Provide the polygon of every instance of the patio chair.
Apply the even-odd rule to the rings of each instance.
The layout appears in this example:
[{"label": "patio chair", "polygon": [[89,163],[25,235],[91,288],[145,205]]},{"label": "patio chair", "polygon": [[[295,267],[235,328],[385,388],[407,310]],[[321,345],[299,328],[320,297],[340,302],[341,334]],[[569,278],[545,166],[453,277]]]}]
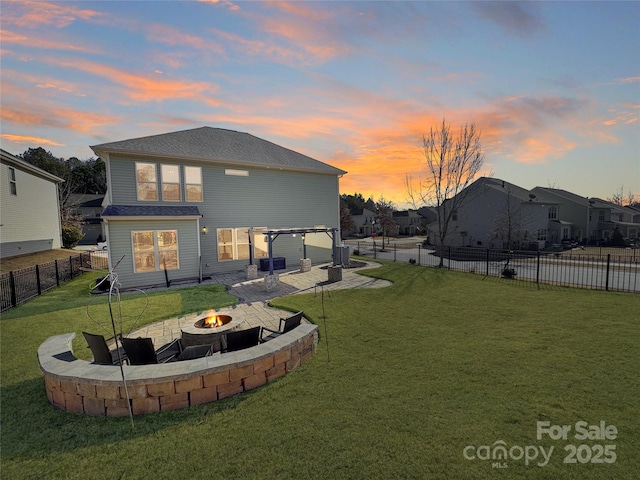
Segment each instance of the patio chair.
[{"label": "patio chair", "polygon": [[151,338],[143,337],[135,338],[122,338],[122,344],[126,352],[131,365],[142,365],[166,363],[176,359],[180,354],[182,350],[180,340],[176,339],[168,344],[161,347],[156,351]]},{"label": "patio chair", "polygon": [[[85,339],[93,355],[93,361],[92,363],[104,365],[119,365],[122,363],[127,363],[127,356],[125,351],[122,346],[115,350],[110,350],[106,340],[102,335],[87,333],[89,332],[82,332]],[[108,340],[114,340],[113,336]]]},{"label": "patio chair", "polygon": [[277,330],[270,329],[266,327],[263,327],[263,331],[270,332],[268,336],[261,339],[264,342],[270,340],[290,331],[300,325],[303,315],[303,311],[300,311],[289,317],[285,318],[280,318],[279,326]]},{"label": "patio chair", "polygon": [[258,326],[247,329],[232,331],[223,335],[221,341],[223,352],[231,352],[247,348],[258,345],[260,342],[262,326]]},{"label": "patio chair", "polygon": [[201,358],[212,355],[213,351],[212,345],[195,345],[191,346],[185,347],[179,355],[176,360],[181,361],[189,360]]}]

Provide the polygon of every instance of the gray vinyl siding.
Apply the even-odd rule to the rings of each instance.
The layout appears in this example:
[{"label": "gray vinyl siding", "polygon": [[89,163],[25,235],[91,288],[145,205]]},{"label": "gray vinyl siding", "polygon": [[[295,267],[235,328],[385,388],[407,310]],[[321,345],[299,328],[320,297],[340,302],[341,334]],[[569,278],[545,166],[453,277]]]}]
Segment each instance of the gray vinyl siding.
[{"label": "gray vinyl siding", "polygon": [[[136,192],[135,167],[136,159],[111,155],[109,159],[110,167],[111,203],[115,205],[196,205],[202,215],[199,225],[208,227],[207,235],[200,235],[203,270],[203,274],[241,271],[249,261],[245,260],[218,262],[216,229],[221,228],[254,227],[281,228],[311,227],[321,225],[331,228],[339,228],[339,196],[338,177],[333,174],[315,173],[274,169],[247,168],[237,165],[214,164],[203,162],[189,162],[179,159],[169,159],[157,160],[146,158],[140,161],[156,163],[158,174],[162,163],[181,166],[181,190],[182,202],[138,202]],[[184,165],[202,167],[203,202],[185,202],[184,181]],[[289,266],[298,264],[303,251],[301,238],[282,235],[273,244],[275,256],[285,257]],[[315,263],[331,261],[331,249],[307,247],[307,256]],[[110,243],[110,250],[115,255],[124,247],[126,252],[131,251],[130,240],[128,245]],[[237,176],[225,175],[225,168],[248,171],[248,176]],[[181,270],[183,241],[180,239]],[[134,271],[130,260],[128,271]],[[160,176],[158,187],[160,191]]]},{"label": "gray vinyl siding", "polygon": [[195,278],[199,276],[198,239],[197,222],[192,219],[188,220],[145,220],[137,221],[121,220],[108,222],[109,238],[110,266],[115,265],[124,254],[122,261],[115,270],[118,275],[118,279],[124,288],[135,286],[162,285],[166,283],[164,271],[134,273],[132,238],[132,232],[137,231],[164,230],[177,230],[179,263],[179,270],[168,270],[169,281],[187,278]]}]

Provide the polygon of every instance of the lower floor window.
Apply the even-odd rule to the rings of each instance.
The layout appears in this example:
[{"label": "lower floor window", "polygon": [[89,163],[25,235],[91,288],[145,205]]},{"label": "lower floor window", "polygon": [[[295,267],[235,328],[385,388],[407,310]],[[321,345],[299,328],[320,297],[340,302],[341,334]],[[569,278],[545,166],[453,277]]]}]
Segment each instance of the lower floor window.
[{"label": "lower floor window", "polygon": [[538,240],[541,241],[546,241],[547,237],[547,230],[545,229],[539,229],[538,232]]},{"label": "lower floor window", "polygon": [[153,231],[144,231],[132,232],[132,236],[134,263],[134,272],[138,273],[165,270],[174,270],[179,269],[177,230],[155,230]]},{"label": "lower floor window", "polygon": [[250,248],[253,247],[253,258],[263,258],[268,256],[267,242],[263,233],[254,228],[252,234],[251,243],[250,240],[250,229],[247,227],[239,228],[223,228],[217,229],[218,253],[218,261],[237,260],[244,260],[249,259]]}]

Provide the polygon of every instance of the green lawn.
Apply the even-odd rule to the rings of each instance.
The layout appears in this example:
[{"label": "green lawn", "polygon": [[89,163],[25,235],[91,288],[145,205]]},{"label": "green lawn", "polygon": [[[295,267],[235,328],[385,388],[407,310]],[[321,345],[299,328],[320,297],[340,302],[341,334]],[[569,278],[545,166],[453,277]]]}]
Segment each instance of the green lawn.
[{"label": "green lawn", "polygon": [[[86,317],[87,285],[95,275],[85,276],[1,316],[1,478],[142,479],[150,478],[369,479],[475,479],[494,478],[569,479],[636,478],[640,467],[640,295],[549,287],[389,262],[368,274],[395,282],[386,289],[335,291],[321,295],[298,295],[275,300],[274,307],[305,311],[305,315],[320,326],[321,339],[314,359],[285,377],[246,394],[194,408],[136,417],[133,430],[128,418],[97,418],[61,412],[48,404],[36,356],[37,346],[50,335],[86,329],[94,323]],[[231,301],[223,291],[202,287],[154,293],[144,317],[147,322],[227,304]],[[617,427],[615,440],[576,440],[575,424],[580,421]],[[518,457],[519,448],[539,456],[525,465],[525,458],[508,458],[506,468],[493,468],[493,460],[479,460],[498,441]],[[571,426],[567,440],[536,439],[538,421]],[[126,296],[122,308],[130,323],[142,306],[141,298]],[[565,464],[569,446],[578,449],[577,463]],[[580,463],[591,458],[611,461],[611,451],[617,456],[614,463]],[[554,448],[545,467],[540,447],[547,453]],[[598,446],[613,445],[604,457]],[[87,350],[81,340],[73,348]],[[33,320],[47,318],[35,328]]]}]

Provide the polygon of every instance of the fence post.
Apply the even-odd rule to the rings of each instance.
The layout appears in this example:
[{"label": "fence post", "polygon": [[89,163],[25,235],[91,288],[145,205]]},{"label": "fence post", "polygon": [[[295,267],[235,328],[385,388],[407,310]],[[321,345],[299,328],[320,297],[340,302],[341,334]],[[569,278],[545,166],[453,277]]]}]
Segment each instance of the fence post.
[{"label": "fence post", "polygon": [[55,266],[55,272],[56,282],[56,286],[60,286],[59,275],[58,262],[57,258],[54,262]]},{"label": "fence post", "polygon": [[38,295],[41,295],[42,291],[41,290],[41,286],[40,271],[39,266],[40,265],[36,264],[35,269],[36,273],[37,291]]},{"label": "fence post", "polygon": [[449,246],[448,249],[448,256],[447,269],[451,270],[451,246]]},{"label": "fence post", "polygon": [[394,262],[396,262],[396,256],[397,248],[397,244],[394,243]]},{"label": "fence post", "polygon": [[607,291],[609,290],[608,285],[609,287],[609,280],[610,262],[611,254],[607,254],[607,260],[606,277],[605,290]]},{"label": "fence post", "polygon": [[72,279],[74,278],[73,271],[73,265],[72,256],[69,256],[70,275],[70,279]]},{"label": "fence post", "polygon": [[487,248],[486,251],[486,276],[490,275],[489,274],[489,270],[490,254],[489,248]]},{"label": "fence post", "polygon": [[537,256],[537,264],[536,279],[536,283],[539,283],[540,265],[540,252],[538,249]]},{"label": "fence post", "polygon": [[15,284],[14,274],[12,270],[9,273],[10,286],[11,306],[14,307],[17,305],[16,293]]},{"label": "fence post", "polygon": [[422,244],[418,243],[418,256],[417,263],[419,267],[421,265],[420,260],[421,249],[421,245]]}]

